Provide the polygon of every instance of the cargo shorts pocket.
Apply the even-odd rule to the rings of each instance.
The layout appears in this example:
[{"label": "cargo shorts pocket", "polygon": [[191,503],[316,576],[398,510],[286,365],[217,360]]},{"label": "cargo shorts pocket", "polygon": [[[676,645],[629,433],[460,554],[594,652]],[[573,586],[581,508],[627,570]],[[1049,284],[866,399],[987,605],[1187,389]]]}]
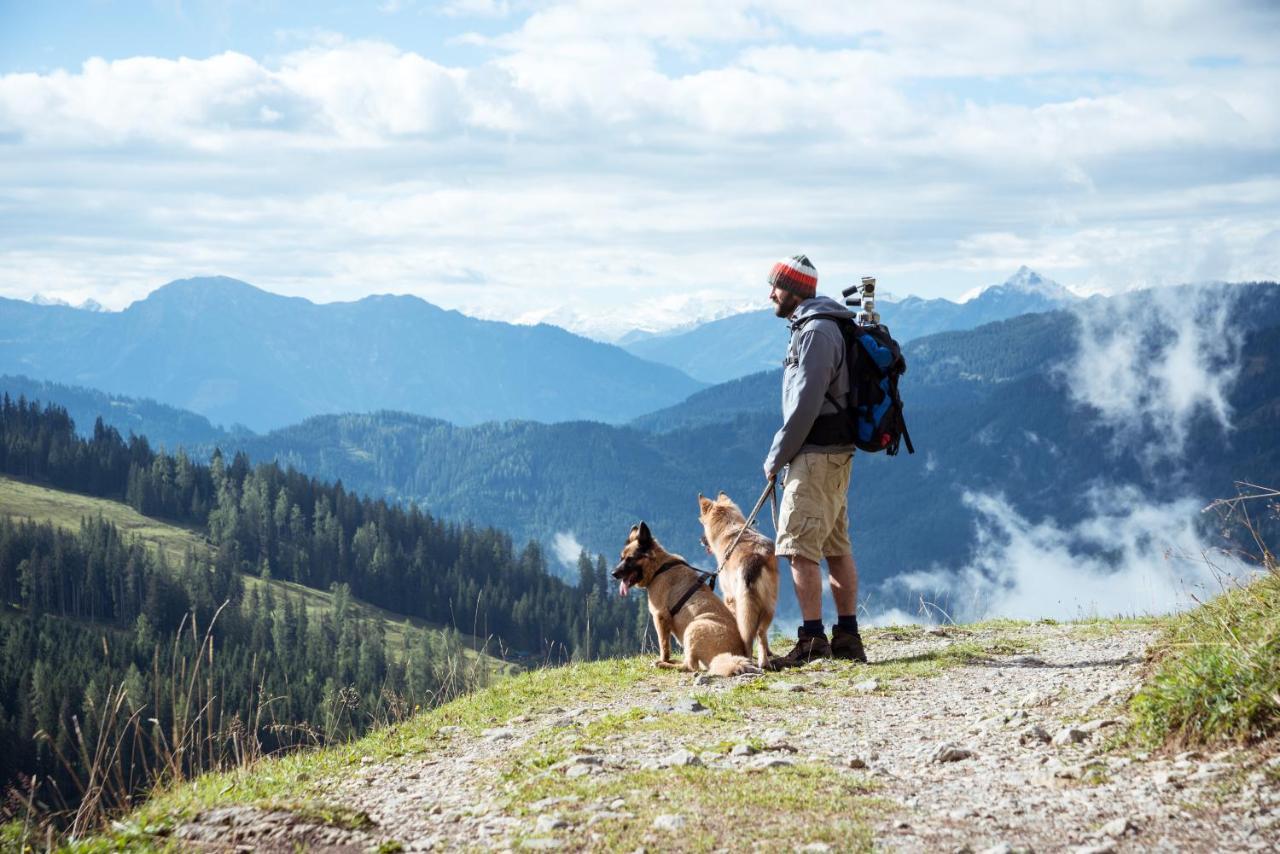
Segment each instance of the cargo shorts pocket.
[{"label": "cargo shorts pocket", "polygon": [[820,561],[822,557],[823,539],[823,521],[815,517],[796,514],[790,514],[779,519],[779,530],[776,547],[776,553],[781,556],[791,556],[798,555],[814,561]]}]

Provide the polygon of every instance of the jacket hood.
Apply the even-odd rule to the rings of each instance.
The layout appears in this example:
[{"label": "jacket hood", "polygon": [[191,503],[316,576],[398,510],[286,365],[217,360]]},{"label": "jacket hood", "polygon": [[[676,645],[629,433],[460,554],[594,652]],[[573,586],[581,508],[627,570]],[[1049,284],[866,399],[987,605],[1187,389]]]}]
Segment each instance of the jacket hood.
[{"label": "jacket hood", "polygon": [[802,302],[791,316],[790,321],[793,326],[815,316],[852,319],[856,317],[854,312],[827,296],[819,295]]}]

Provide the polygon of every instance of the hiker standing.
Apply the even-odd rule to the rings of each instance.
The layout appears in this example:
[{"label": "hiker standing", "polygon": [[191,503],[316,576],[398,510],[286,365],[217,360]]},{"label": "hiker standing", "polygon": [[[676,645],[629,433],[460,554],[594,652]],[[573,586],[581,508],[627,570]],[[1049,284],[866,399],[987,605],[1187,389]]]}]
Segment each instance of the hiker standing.
[{"label": "hiker standing", "polygon": [[[784,367],[782,390],[783,423],[775,436],[763,467],[766,478],[775,477],[786,467],[775,553],[789,560],[795,591],[803,619],[795,648],[776,662],[783,666],[797,666],[815,658],[830,657],[867,661],[856,620],[857,572],[848,535],[847,498],[854,446],[840,424],[842,417],[836,403],[847,406],[849,389],[845,341],[835,318],[853,319],[854,314],[831,298],[816,295],[817,272],[807,257],[799,254],[775,263],[768,278],[776,316],[790,320],[791,336]],[[830,587],[838,615],[830,643],[822,624],[822,581],[819,562],[826,558]]]}]

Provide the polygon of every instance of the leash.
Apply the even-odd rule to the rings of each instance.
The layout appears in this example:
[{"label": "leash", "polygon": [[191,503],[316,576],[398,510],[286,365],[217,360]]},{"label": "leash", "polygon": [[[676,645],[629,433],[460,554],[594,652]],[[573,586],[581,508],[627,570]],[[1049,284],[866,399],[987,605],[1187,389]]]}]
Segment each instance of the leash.
[{"label": "leash", "polygon": [[713,572],[697,571],[708,576],[708,585],[714,592],[716,579],[729,559],[744,534],[753,524],[766,499],[771,499],[771,509],[775,530],[777,526],[777,520],[776,475],[770,477],[763,491],[746,521],[725,553],[724,557],[717,569]]},{"label": "leash", "polygon": [[724,559],[714,573],[702,570],[684,561],[674,559],[664,563],[654,574],[654,578],[676,566],[686,566],[700,576],[697,582],[687,590],[675,604],[668,609],[670,616],[674,617],[703,585],[704,581],[711,591],[715,590],[716,579],[746,531],[752,526],[765,501],[771,499],[771,508],[775,529],[777,524],[776,476],[769,478],[765,488],[755,505],[751,513],[726,552]]}]

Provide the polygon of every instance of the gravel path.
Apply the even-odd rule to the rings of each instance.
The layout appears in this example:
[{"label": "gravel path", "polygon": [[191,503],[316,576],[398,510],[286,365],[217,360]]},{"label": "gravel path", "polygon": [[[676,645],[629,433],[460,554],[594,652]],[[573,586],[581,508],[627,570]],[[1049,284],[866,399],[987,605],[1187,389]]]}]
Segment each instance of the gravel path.
[{"label": "gravel path", "polygon": [[[362,764],[348,777],[323,784],[324,801],[366,813],[373,824],[359,831],[332,827],[295,813],[234,807],[207,812],[177,831],[178,838],[213,850],[368,850],[397,843],[405,850],[608,849],[615,845],[608,828],[638,823],[641,845],[649,851],[682,850],[685,823],[701,820],[664,803],[654,816],[656,791],[590,800],[570,794],[575,783],[688,765],[759,775],[794,766],[823,767],[872,787],[877,806],[868,818],[876,848],[906,851],[1250,851],[1280,849],[1280,759],[1261,749],[1152,756],[1105,748],[1123,723],[1123,709],[1138,682],[1151,631],[1063,625],[1038,625],[982,631],[875,633],[868,644],[871,667],[828,661],[763,678],[761,695],[727,722],[700,707],[735,697],[743,682],[658,671],[604,704],[536,711],[478,735],[453,728],[415,757]],[[903,664],[935,657],[953,645],[978,643],[997,651],[924,677],[902,672]],[[528,759],[560,748],[564,757],[531,774],[552,796],[524,804],[513,797],[516,787],[531,780]],[[640,721],[633,733],[623,726],[586,745],[580,736],[604,717]],[[804,815],[796,815],[796,851],[841,850],[840,844],[805,842]],[[675,723],[698,715],[707,720],[705,750]],[[751,849],[751,827],[719,840],[725,850]],[[671,737],[662,737],[664,720],[673,723]],[[997,654],[1010,646],[1034,651]]]}]

